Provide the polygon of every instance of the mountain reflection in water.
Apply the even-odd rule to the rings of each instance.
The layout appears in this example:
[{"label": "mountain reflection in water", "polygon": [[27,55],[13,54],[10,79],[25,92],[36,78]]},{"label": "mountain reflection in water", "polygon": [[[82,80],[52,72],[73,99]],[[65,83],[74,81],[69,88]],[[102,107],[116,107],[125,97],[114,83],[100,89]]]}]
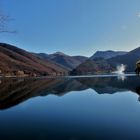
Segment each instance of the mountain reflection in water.
[{"label": "mountain reflection in water", "polygon": [[[129,76],[122,80],[115,77],[97,77],[91,78],[93,77],[83,78],[72,78],[74,79],[68,78],[5,78],[0,80],[0,109],[6,109],[19,104],[31,98],[38,96],[46,96],[50,94],[53,94],[58,96],[62,96],[72,91],[80,91],[88,89],[92,89],[98,93],[99,94],[113,94],[117,92],[121,93],[122,92],[127,91],[131,91],[136,94],[140,95],[140,77],[133,76]],[[93,94],[95,93],[94,91]]]}]

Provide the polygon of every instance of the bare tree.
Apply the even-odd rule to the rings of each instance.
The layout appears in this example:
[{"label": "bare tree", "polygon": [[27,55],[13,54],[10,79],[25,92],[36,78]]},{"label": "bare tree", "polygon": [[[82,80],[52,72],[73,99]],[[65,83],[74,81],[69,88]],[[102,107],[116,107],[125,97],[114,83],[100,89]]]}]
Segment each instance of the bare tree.
[{"label": "bare tree", "polygon": [[7,25],[10,20],[12,20],[9,16],[5,15],[2,13],[0,13],[0,33],[4,33],[5,32],[9,33],[13,33],[17,32],[9,29],[8,29]]}]

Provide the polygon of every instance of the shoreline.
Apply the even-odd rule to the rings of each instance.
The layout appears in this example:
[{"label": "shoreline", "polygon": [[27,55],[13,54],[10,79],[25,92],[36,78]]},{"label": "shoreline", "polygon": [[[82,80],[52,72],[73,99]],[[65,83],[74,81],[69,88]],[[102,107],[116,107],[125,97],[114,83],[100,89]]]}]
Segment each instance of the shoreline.
[{"label": "shoreline", "polygon": [[110,73],[112,74],[100,74],[86,75],[73,75],[59,76],[35,76],[37,77],[33,76],[0,76],[0,78],[89,78],[92,77],[90,78],[95,77],[121,77],[125,76],[123,77],[128,76],[138,76],[134,73],[130,73],[118,74]]}]

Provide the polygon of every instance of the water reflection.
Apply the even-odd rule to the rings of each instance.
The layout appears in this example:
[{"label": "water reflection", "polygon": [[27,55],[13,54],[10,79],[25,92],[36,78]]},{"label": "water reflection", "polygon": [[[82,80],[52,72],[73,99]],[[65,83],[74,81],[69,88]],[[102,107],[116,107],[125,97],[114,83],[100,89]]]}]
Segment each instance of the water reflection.
[{"label": "water reflection", "polygon": [[120,80],[124,81],[127,77],[123,74],[117,76],[118,80]]},{"label": "water reflection", "polygon": [[[122,92],[127,91],[131,91],[139,95],[140,95],[140,78],[135,76],[130,76],[126,78],[121,80],[116,77],[108,77],[80,78],[71,79],[69,78],[55,78],[57,79],[51,78],[37,79],[21,78],[17,78],[19,79],[13,78],[1,79],[0,89],[0,109],[5,109],[11,107],[29,99],[38,96],[46,96],[50,94],[54,94],[60,96],[61,96],[68,93],[72,91],[80,91],[88,89],[92,89],[98,93],[99,94],[105,94],[105,93],[109,94],[113,94],[117,92],[121,93]],[[140,101],[140,96],[139,99]]]},{"label": "water reflection", "polygon": [[[29,139],[40,140],[44,139],[47,140],[70,140],[74,139],[81,140],[123,140],[133,140],[140,139],[139,131],[140,117],[140,105],[135,97],[140,95],[140,77],[131,76],[126,78],[125,80],[121,80],[116,77],[110,77],[78,78],[73,79],[67,78],[61,78],[53,79],[49,78],[39,79],[18,78],[18,79],[13,78],[7,79],[1,79],[2,83],[0,85],[0,109],[5,109],[4,111],[0,111],[0,138],[3,140],[10,140],[8,139],[21,140]],[[54,96],[46,96],[52,94]],[[60,98],[56,97],[60,95]],[[22,103],[19,105],[17,104]]]}]

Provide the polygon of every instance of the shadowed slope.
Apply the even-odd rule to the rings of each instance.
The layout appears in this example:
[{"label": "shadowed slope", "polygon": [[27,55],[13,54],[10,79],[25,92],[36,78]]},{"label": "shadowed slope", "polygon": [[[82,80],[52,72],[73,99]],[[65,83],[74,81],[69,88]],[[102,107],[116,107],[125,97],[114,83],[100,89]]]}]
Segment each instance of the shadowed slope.
[{"label": "shadowed slope", "polygon": [[10,74],[14,72],[15,71],[19,71],[17,70],[23,71],[27,73],[35,73],[39,75],[45,74],[48,75],[52,75],[54,73],[67,73],[67,70],[59,66],[49,62],[50,61],[45,61],[42,59],[36,56],[31,53],[24,50],[18,48],[14,46],[2,43],[0,43],[0,70],[4,73],[10,73]]}]

